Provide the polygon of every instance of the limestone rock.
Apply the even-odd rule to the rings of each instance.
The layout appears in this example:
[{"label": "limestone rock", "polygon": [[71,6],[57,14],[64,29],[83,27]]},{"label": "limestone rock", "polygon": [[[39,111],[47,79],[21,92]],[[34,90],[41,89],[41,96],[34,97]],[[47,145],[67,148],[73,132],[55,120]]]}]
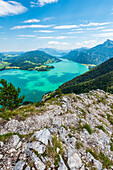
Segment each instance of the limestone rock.
[{"label": "limestone rock", "polygon": [[4,144],[1,140],[0,143],[0,147],[3,147]]},{"label": "limestone rock", "polygon": [[80,167],[81,169],[82,163],[81,159],[77,153],[72,153],[72,154],[68,156],[68,162],[67,162],[70,169],[73,170],[78,170]]},{"label": "limestone rock", "polygon": [[89,159],[89,162],[91,162],[93,167],[97,169],[98,170],[102,170],[103,168],[102,169],[102,164],[97,160],[88,152],[87,155]]},{"label": "limestone rock", "polygon": [[14,170],[23,170],[23,168],[25,164],[25,162],[21,161],[19,161],[19,163],[18,161],[13,169]]},{"label": "limestone rock", "polygon": [[44,153],[44,152],[46,148],[46,146],[37,141],[35,141],[31,143],[28,143],[27,147],[27,151],[28,150],[32,149],[38,152],[38,154],[40,154]]},{"label": "limestone rock", "polygon": [[0,153],[0,159],[4,158],[3,157],[2,153],[1,155]]},{"label": "limestone rock", "polygon": [[45,168],[45,166],[43,162],[33,153],[32,156],[32,160],[33,160],[35,165],[37,169],[38,170],[44,170]]},{"label": "limestone rock", "polygon": [[18,135],[14,135],[13,137],[14,139],[13,147],[14,145],[14,147],[19,143],[20,139]]},{"label": "limestone rock", "polygon": [[48,145],[48,141],[51,140],[51,135],[48,129],[44,129],[39,131],[38,131],[34,133],[35,138],[39,141],[46,145]]},{"label": "limestone rock", "polygon": [[30,167],[28,166],[24,169],[26,170],[30,170]]},{"label": "limestone rock", "polygon": [[67,168],[60,154],[60,165],[58,169],[59,170],[67,170]]}]

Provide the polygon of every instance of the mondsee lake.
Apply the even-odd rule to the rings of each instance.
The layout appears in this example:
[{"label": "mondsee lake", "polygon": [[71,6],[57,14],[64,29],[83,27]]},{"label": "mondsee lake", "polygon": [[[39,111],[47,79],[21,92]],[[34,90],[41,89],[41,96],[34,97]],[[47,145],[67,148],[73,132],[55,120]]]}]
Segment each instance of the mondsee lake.
[{"label": "mondsee lake", "polygon": [[24,101],[29,101],[36,102],[40,101],[43,95],[48,92],[56,90],[59,86],[75,77],[80,75],[88,71],[88,69],[87,67],[75,62],[63,59],[62,61],[58,63],[53,63],[48,65],[53,65],[55,68],[50,71],[39,72],[35,71],[25,71],[16,69],[0,71],[0,79],[6,79],[7,81],[12,83],[16,88],[19,87],[20,87],[21,91],[20,95],[25,95],[25,97]]}]

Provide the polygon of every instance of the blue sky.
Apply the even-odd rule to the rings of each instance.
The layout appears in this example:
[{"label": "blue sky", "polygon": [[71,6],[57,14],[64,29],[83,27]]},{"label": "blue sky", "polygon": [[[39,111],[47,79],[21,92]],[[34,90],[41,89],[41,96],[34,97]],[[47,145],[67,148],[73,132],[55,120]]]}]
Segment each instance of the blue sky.
[{"label": "blue sky", "polygon": [[47,47],[51,48],[66,49],[72,49],[84,47],[92,47],[100,43],[102,43],[107,39],[113,39],[113,0],[63,0],[13,0],[15,1],[0,0],[0,52],[9,51],[28,51]]}]

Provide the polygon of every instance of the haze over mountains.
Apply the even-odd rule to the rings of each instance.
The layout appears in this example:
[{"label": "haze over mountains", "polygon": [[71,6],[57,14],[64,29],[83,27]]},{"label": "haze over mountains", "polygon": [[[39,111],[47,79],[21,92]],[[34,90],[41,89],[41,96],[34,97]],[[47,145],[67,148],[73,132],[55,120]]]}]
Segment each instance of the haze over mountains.
[{"label": "haze over mountains", "polygon": [[67,55],[65,54],[69,53],[70,50],[60,50],[53,48],[39,48],[40,51],[44,51],[46,53],[54,56],[61,55]]}]

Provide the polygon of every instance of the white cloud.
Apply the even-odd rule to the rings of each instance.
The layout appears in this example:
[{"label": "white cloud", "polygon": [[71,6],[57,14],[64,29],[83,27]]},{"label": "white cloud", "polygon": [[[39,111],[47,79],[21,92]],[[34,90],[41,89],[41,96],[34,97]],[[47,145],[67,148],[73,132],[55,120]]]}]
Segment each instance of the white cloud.
[{"label": "white cloud", "polygon": [[35,38],[37,36],[33,35],[18,35],[19,37],[26,38]]},{"label": "white cloud", "polygon": [[52,41],[49,41],[48,44],[51,45],[71,45],[69,43],[65,42]]},{"label": "white cloud", "polygon": [[111,24],[111,22],[100,23],[96,23],[92,22],[88,24],[81,24],[78,26],[83,27],[98,26],[101,26]]},{"label": "white cloud", "polygon": [[27,8],[25,7],[20,3],[13,1],[9,1],[5,2],[4,0],[0,0],[0,16],[15,15],[17,15],[23,13],[27,11]]},{"label": "white cloud", "polygon": [[57,0],[38,0],[38,2],[37,3],[31,2],[31,7],[40,6],[41,7],[47,4],[56,3],[59,1]]},{"label": "white cloud", "polygon": [[2,38],[3,40],[7,40],[7,38]]},{"label": "white cloud", "polygon": [[105,37],[109,38],[113,37],[113,32],[107,32],[109,33],[96,34],[93,35],[93,37]]},{"label": "white cloud", "polygon": [[33,31],[36,32],[47,33],[51,33],[55,31],[47,30],[40,30],[38,31]]},{"label": "white cloud", "polygon": [[46,21],[51,20],[56,18],[54,17],[46,17],[48,18],[44,18],[43,21]]},{"label": "white cloud", "polygon": [[[89,28],[85,29],[90,31],[91,30],[97,30],[104,29],[106,27],[97,27],[95,28]],[[102,30],[102,31],[103,31],[104,30]]]},{"label": "white cloud", "polygon": [[75,32],[70,32],[66,33],[70,35],[71,34],[80,34],[84,32],[82,31],[77,31]]},{"label": "white cloud", "polygon": [[100,23],[96,23],[92,22],[88,24],[86,24],[72,25],[67,25],[55,26],[54,29],[69,29],[82,27],[86,27],[97,26],[101,26],[111,24],[111,22]]},{"label": "white cloud", "polygon": [[96,40],[88,40],[90,41],[85,41],[76,43],[76,48],[85,47],[90,47],[94,46],[97,42]]},{"label": "white cloud", "polygon": [[48,28],[52,26],[50,25],[24,25],[22,26],[15,26],[11,28],[11,30],[20,29],[33,28]]},{"label": "white cloud", "polygon": [[36,37],[39,39],[53,39],[54,37],[49,36],[47,37]]},{"label": "white cloud", "polygon": [[105,32],[112,32],[113,30],[113,29],[105,29],[101,31]]},{"label": "white cloud", "polygon": [[55,26],[54,29],[67,29],[78,28],[78,26],[76,25],[64,25],[62,26]]},{"label": "white cloud", "polygon": [[34,19],[30,19],[23,22],[26,23],[36,23],[40,22],[40,20]]},{"label": "white cloud", "polygon": [[38,37],[38,39],[57,39],[58,40],[70,38],[76,38],[73,36],[57,36],[55,37],[49,36],[45,37]]}]

